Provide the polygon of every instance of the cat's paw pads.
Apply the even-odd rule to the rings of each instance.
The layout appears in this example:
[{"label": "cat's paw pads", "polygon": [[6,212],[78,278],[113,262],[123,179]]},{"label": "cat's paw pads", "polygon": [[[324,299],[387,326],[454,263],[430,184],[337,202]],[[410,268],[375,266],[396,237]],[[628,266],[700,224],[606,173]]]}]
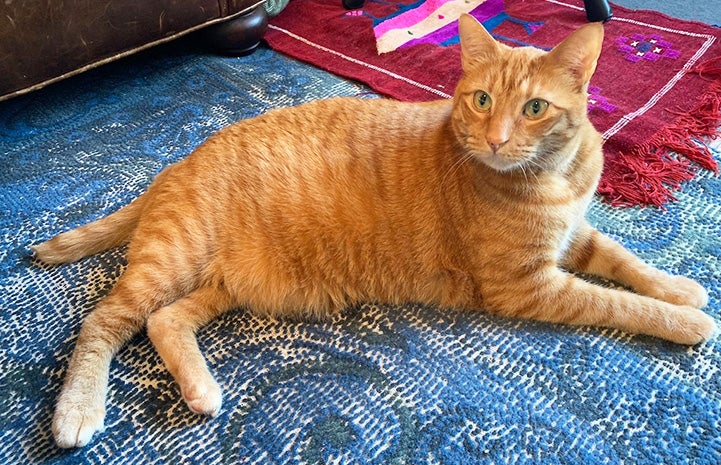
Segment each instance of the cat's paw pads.
[{"label": "cat's paw pads", "polygon": [[666,285],[661,289],[657,290],[657,295],[653,296],[664,301],[677,305],[690,306],[698,309],[706,306],[708,302],[708,296],[706,291],[703,286],[691,279],[681,276],[668,276]]},{"label": "cat's paw pads", "polygon": [[52,429],[55,440],[59,447],[64,448],[82,447],[88,444],[95,432],[100,431],[105,427],[103,425],[105,413],[104,408],[90,408],[76,404],[59,404],[56,409],[55,414],[53,418]]},{"label": "cat's paw pads", "polygon": [[714,319],[702,311],[692,307],[687,306],[681,318],[670,339],[674,342],[687,345],[695,345],[710,339],[717,332],[717,327]]},{"label": "cat's paw pads", "polygon": [[219,413],[222,403],[222,393],[220,388],[214,380],[205,383],[197,382],[182,388],[182,394],[185,401],[192,412],[214,417]]}]

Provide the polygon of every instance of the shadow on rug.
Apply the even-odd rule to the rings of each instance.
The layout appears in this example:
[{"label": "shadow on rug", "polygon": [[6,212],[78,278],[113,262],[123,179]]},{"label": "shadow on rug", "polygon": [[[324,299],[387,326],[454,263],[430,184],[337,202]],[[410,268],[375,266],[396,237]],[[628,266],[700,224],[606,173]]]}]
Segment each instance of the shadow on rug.
[{"label": "shadow on rug", "polygon": [[[218,128],[269,109],[333,95],[359,95],[367,90],[263,48],[251,57],[237,59],[206,56],[182,41],[99,69],[36,93],[0,104],[0,203],[5,213],[0,218],[0,338],[1,463],[141,463],[366,464],[617,464],[717,464],[721,459],[721,349],[718,338],[698,347],[689,348],[617,332],[506,320],[479,314],[413,306],[394,307],[369,304],[349,309],[334,321],[324,323],[267,321],[238,310],[225,315],[199,332],[199,343],[225,394],[224,410],[212,421],[190,413],[144,333],[134,338],[112,362],[105,429],[86,448],[64,451],[54,445],[50,429],[53,404],[82,319],[109,290],[124,268],[124,250],[118,249],[53,269],[32,261],[28,246],[115,210],[140,194],[161,168],[183,157]],[[721,308],[721,181],[704,172],[666,210],[616,209],[594,201],[589,220],[659,268],[692,277],[709,288],[709,313],[718,319]]]}]

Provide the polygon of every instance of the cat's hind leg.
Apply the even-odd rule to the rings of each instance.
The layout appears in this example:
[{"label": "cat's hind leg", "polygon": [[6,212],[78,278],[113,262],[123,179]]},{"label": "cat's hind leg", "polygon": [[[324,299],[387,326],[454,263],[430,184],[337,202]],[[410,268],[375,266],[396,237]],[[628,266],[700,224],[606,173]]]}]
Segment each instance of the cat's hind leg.
[{"label": "cat's hind leg", "polygon": [[110,363],[113,356],[132,336],[141,330],[146,321],[148,313],[154,308],[162,304],[163,295],[148,290],[157,279],[149,270],[130,266],[114,288],[85,319],[80,330],[57,403],[53,419],[52,428],[56,443],[63,448],[85,446],[95,432],[102,429],[105,415],[105,405]]},{"label": "cat's hind leg", "polygon": [[149,318],[147,324],[148,335],[168,369],[180,387],[182,396],[190,409],[197,413],[214,416],[219,412],[222,402],[221,389],[209,371],[204,358],[199,349],[195,333],[198,329],[217,316],[233,307],[234,302],[223,286],[209,286],[197,289],[186,296],[154,312]]},{"label": "cat's hind leg", "polygon": [[602,277],[631,287],[638,293],[674,304],[702,308],[706,306],[708,299],[706,291],[700,284],[686,277],[670,275],[645,263],[621,245],[585,223],[578,230],[562,262],[563,266],[569,270]]}]

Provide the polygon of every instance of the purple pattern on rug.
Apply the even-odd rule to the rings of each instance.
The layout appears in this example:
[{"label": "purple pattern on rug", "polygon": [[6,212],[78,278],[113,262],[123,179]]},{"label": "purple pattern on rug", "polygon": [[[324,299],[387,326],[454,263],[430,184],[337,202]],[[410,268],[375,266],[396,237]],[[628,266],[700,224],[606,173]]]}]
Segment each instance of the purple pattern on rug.
[{"label": "purple pattern on rug", "polygon": [[601,110],[607,113],[610,113],[616,110],[617,106],[611,103],[607,98],[602,95],[603,91],[600,87],[596,86],[589,86],[588,93],[589,93],[588,102],[588,111],[595,109]]},{"label": "purple pattern on rug", "polygon": [[634,34],[629,37],[622,36],[617,38],[615,42],[619,47],[618,50],[625,55],[626,59],[631,62],[636,63],[644,60],[652,62],[656,62],[662,58],[676,59],[681,55],[679,51],[672,48],[672,44],[664,39],[661,35],[654,34],[647,36],[640,34]]}]

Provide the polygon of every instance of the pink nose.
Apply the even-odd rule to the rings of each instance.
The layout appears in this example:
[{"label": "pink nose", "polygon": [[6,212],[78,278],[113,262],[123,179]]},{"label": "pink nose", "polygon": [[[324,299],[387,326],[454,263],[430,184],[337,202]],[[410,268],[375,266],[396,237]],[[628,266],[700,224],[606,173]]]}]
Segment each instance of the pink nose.
[{"label": "pink nose", "polygon": [[487,142],[494,154],[503,146],[508,142],[508,139],[502,140],[501,140],[497,138],[486,137]]}]

